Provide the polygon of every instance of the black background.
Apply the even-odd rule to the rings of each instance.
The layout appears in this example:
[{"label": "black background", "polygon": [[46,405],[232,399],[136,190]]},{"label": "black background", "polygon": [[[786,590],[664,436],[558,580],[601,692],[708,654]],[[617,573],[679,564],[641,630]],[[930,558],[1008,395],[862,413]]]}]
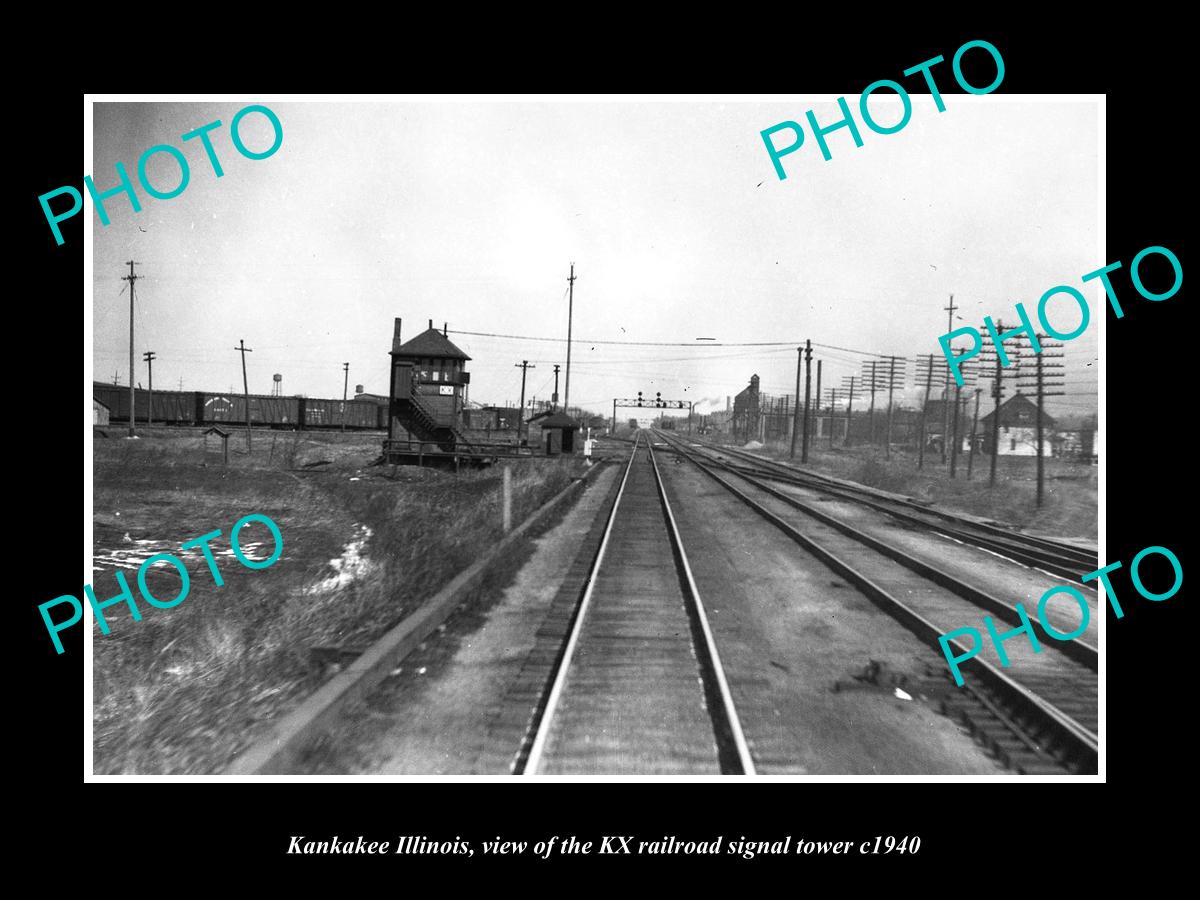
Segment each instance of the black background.
[{"label": "black background", "polygon": [[[593,28],[554,48],[552,67],[508,47],[498,69],[458,44],[453,58],[473,60],[457,68],[413,65],[410,74],[347,68],[337,90],[474,91],[487,87],[515,91],[838,92],[852,103],[868,82],[887,77],[916,88],[901,70],[941,53],[947,62],[935,70],[951,116],[959,90],[948,68],[955,49],[968,40],[986,39],[1002,51],[1007,71],[997,93],[1106,93],[1107,107],[1107,254],[1095,267],[1121,259],[1113,280],[1127,315],[1118,321],[1107,311],[1107,557],[1127,565],[1113,579],[1127,615],[1107,618],[1107,786],[1003,781],[990,783],[598,784],[223,784],[212,790],[178,782],[83,784],[91,752],[83,745],[82,629],[63,633],[67,653],[56,656],[35,607],[58,594],[78,594],[87,575],[78,561],[81,474],[87,470],[77,418],[89,393],[68,321],[83,284],[83,244],[93,205],[62,225],[66,245],[55,246],[36,196],[67,183],[80,189],[82,93],[64,83],[23,98],[20,134],[28,138],[12,232],[27,250],[10,263],[14,298],[9,346],[20,346],[21,363],[10,381],[10,511],[21,543],[8,554],[21,586],[10,598],[21,656],[8,668],[10,696],[21,709],[10,737],[18,780],[29,791],[22,819],[29,859],[104,852],[108,870],[173,871],[183,863],[198,883],[235,871],[309,878],[320,872],[407,875],[419,870],[451,880],[491,871],[559,872],[568,864],[614,880],[659,869],[664,875],[780,874],[782,890],[803,890],[806,870],[893,878],[915,873],[954,893],[1006,882],[1026,865],[1053,858],[1066,877],[1073,861],[1098,866],[1112,840],[1128,850],[1167,855],[1171,831],[1157,820],[1178,798],[1189,701],[1187,587],[1162,604],[1137,598],[1128,580],[1128,562],[1146,545],[1169,546],[1190,571],[1179,509],[1190,481],[1190,389],[1182,375],[1191,335],[1184,322],[1188,263],[1182,223],[1189,83],[1181,77],[1190,52],[1180,27],[1168,21],[1083,25],[924,23],[902,27],[792,24],[765,8],[757,28],[733,27],[703,39],[689,29],[613,37]],[[402,857],[297,858],[283,856],[291,834],[394,840],[403,833],[438,838],[538,840],[552,835],[715,838],[873,839],[875,835],[922,835],[921,854],[911,856],[658,858],[593,856],[563,860]],[[1135,294],[1127,274],[1134,254],[1151,244],[1172,248],[1185,268],[1185,288],[1168,301],[1152,303]],[[217,81],[229,93],[250,82],[273,92],[333,90],[299,58],[274,60],[251,82]],[[164,93],[181,89],[174,80],[135,76],[106,82],[101,89]],[[663,134],[687,154],[688,135]],[[193,91],[218,89],[208,80],[185,83]],[[1062,283],[1079,286],[1079,272],[1062,272]],[[992,71],[982,67],[975,83],[988,84]],[[495,882],[497,890],[535,882]],[[981,50],[966,56],[990,66]]]}]

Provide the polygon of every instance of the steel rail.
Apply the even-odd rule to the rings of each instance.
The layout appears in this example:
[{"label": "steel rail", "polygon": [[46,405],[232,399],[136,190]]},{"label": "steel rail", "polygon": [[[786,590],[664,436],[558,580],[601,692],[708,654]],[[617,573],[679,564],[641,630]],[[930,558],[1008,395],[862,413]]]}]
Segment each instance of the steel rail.
[{"label": "steel rail", "polygon": [[687,584],[687,592],[692,602],[692,609],[703,636],[703,649],[708,657],[708,667],[713,676],[721,701],[726,727],[735,746],[742,774],[749,775],[756,774],[754,763],[739,719],[711,629],[708,622],[699,590],[696,584],[656,460],[652,441],[647,441],[650,457],[667,520],[672,543]]},{"label": "steel rail", "polygon": [[591,567],[583,596],[577,609],[565,649],[559,663],[547,700],[538,718],[534,740],[520,774],[527,776],[536,775],[541,764],[552,720],[562,693],[566,678],[583,626],[595,587],[599,570],[605,555],[622,496],[636,457],[638,441],[635,437],[628,463],[610,511],[599,549]]},{"label": "steel rail", "polygon": [[974,521],[954,513],[938,509],[928,504],[903,495],[890,495],[885,491],[878,491],[863,485],[856,485],[818,472],[805,470],[780,461],[760,456],[738,448],[724,446],[692,437],[687,440],[706,448],[726,452],[756,464],[773,468],[791,477],[819,481],[839,490],[879,497],[884,500],[955,523],[990,531],[1001,537],[1009,537],[1023,541],[1031,546],[1077,556],[1086,561],[1091,559],[1091,552],[1076,545],[1048,538],[1025,534],[1015,534],[1009,529],[983,521]]},{"label": "steel rail", "polygon": [[[769,486],[750,475],[743,474],[732,467],[716,462],[717,467],[730,471],[769,495],[835,529],[974,604],[1018,627],[1023,623],[1015,607],[998,598],[931,565],[798,499]],[[1098,648],[1075,638],[1053,645],[1067,656],[1094,671],[1098,671]],[[676,451],[693,463],[697,462],[686,449],[676,445]]]},{"label": "steel rail", "polygon": [[[1042,569],[1053,575],[1071,578],[1085,589],[1095,592],[1094,585],[1077,582],[1084,571],[1096,567],[1096,557],[1084,549],[1029,535],[1016,533],[985,522],[974,522],[956,515],[905,499],[870,499],[876,494],[868,489],[858,489],[815,473],[805,472],[775,461],[761,458],[737,449],[692,440],[704,449],[726,453],[757,466],[763,476],[826,492],[872,508],[898,519],[937,529],[948,536],[993,552],[1027,566]],[[920,518],[922,514],[950,523],[954,528],[939,527]]]},{"label": "steel rail", "polygon": [[[822,546],[764,507],[744,492],[718,475],[711,467],[689,457],[691,462],[790,538],[860,589],[882,609],[895,618],[927,644],[941,653],[939,639],[943,633],[941,629],[836,555]],[[1016,707],[1033,713],[1069,745],[1071,758],[1089,773],[1098,770],[1098,736],[1047,700],[1005,674],[988,662],[976,656],[959,664],[961,668],[968,669],[979,677],[982,682]],[[960,654],[968,651],[956,639],[949,642]]]}]

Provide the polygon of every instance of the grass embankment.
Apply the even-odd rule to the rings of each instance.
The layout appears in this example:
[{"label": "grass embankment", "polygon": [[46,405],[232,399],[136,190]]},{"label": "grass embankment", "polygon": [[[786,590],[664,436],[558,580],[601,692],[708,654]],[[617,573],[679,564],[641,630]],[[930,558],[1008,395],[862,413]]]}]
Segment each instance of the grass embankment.
[{"label": "grass embankment", "polygon": [[[1039,535],[1096,541],[1098,534],[1098,469],[1089,463],[1055,458],[1045,459],[1045,498],[1041,510],[1036,506],[1036,459],[1031,457],[1000,456],[997,460],[996,486],[989,487],[990,456],[976,453],[971,481],[966,480],[967,460],[965,453],[959,457],[955,480],[949,477],[949,463],[942,464],[939,453],[926,454],[923,469],[917,469],[918,453],[893,448],[890,459],[880,449],[858,446],[829,448],[827,442],[810,445],[809,466],[819,472],[934,503],[940,508],[999,521]],[[789,459],[790,444],[773,442],[755,452],[785,461],[797,462],[801,454],[798,447],[795,461]]]},{"label": "grass embankment", "polygon": [[[291,709],[331,674],[310,652],[313,646],[364,648],[478,558],[501,537],[500,469],[452,473],[412,467],[368,467],[379,451],[378,435],[254,435],[254,455],[244,453],[244,437],[232,437],[230,466],[221,465],[217,452],[204,456],[197,432],[150,428],[142,440],[96,439],[94,465],[94,551],[98,559],[145,544],[142,558],[158,551],[178,554],[181,542],[219,528],[223,536],[212,544],[225,585],[216,588],[200,555],[186,556],[192,588],[185,602],[169,610],[155,609],[139,598],[136,582],[136,555],[124,572],[144,617],[135,623],[123,604],[107,610],[112,633],[104,637],[94,625],[94,763],[96,773],[211,773],[220,771],[269,721]],[[535,459],[513,463],[513,522],[518,523],[582,471],[580,461]],[[230,527],[247,513],[264,513],[278,523],[284,542],[283,557],[269,568],[252,572],[228,555]],[[169,600],[178,594],[179,579],[170,566],[151,569],[147,583],[156,596]],[[92,583],[100,601],[118,594],[113,568],[95,570]],[[260,559],[272,550],[267,527],[252,523],[242,530],[240,543],[265,541]],[[344,555],[345,546],[365,537],[360,558]]]}]

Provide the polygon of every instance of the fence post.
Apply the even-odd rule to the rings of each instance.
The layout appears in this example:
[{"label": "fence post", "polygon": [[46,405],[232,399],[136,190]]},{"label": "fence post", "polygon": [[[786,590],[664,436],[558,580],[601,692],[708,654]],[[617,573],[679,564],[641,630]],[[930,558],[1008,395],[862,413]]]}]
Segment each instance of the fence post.
[{"label": "fence post", "polygon": [[502,470],[502,525],[503,531],[506,535],[511,529],[511,467],[506,465]]}]

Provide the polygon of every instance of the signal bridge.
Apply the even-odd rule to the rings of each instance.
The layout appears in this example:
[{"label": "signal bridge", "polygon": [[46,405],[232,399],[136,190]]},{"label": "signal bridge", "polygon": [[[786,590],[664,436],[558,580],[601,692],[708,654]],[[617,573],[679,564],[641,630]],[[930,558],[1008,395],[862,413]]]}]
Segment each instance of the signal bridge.
[{"label": "signal bridge", "polygon": [[693,406],[693,401],[675,400],[664,400],[660,392],[656,392],[653,399],[645,397],[643,392],[639,391],[636,398],[614,398],[613,402],[612,423],[612,430],[616,430],[616,412],[618,408],[647,408],[688,410],[689,431],[690,431]]}]

